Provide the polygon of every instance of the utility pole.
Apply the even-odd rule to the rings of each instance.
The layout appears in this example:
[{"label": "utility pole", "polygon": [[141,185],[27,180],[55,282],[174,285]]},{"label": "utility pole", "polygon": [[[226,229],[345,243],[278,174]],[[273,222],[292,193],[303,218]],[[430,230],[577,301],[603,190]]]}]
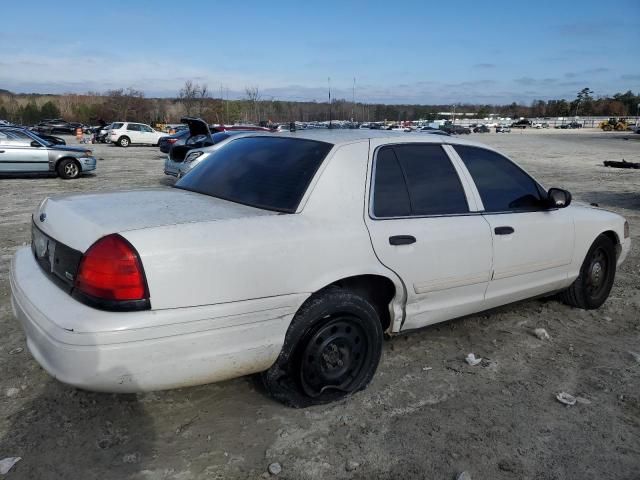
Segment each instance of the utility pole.
[{"label": "utility pole", "polygon": [[[223,87],[221,83],[220,85],[220,97],[223,104],[223,110],[224,112],[225,104],[223,92]],[[226,117],[224,117],[222,122],[223,126],[226,120]]]},{"label": "utility pole", "polygon": [[331,88],[330,77],[328,77],[328,88],[329,108],[329,127],[331,130],[332,126],[332,113],[331,94]]},{"label": "utility pole", "polygon": [[353,80],[352,99],[351,118],[351,123],[355,122],[354,121],[354,117],[355,99],[355,91],[356,79],[354,76]]}]

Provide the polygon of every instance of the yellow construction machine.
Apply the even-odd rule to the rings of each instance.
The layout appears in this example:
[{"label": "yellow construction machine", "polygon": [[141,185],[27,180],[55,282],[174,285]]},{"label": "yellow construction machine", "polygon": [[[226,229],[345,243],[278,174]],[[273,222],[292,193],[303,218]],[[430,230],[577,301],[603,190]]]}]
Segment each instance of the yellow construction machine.
[{"label": "yellow construction machine", "polygon": [[599,127],[604,131],[624,131],[628,128],[626,120],[622,119],[617,119],[613,117],[608,120],[609,121],[604,121],[600,123]]}]

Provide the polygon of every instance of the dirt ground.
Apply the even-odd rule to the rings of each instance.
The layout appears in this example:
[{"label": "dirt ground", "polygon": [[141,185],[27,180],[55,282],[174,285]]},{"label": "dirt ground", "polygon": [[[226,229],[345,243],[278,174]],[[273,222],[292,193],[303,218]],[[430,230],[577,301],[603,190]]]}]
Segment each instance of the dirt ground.
[{"label": "dirt ground", "polygon": [[[0,179],[0,457],[19,456],[23,458],[5,477],[9,479],[254,479],[268,477],[267,466],[276,461],[282,465],[281,479],[453,479],[464,469],[475,479],[640,479],[640,361],[629,352],[640,353],[640,171],[603,168],[602,160],[640,161],[640,135],[583,131],[553,131],[473,135],[469,137],[499,148],[523,165],[545,185],[568,188],[577,200],[593,202],[626,216],[631,225],[632,252],[618,273],[610,299],[596,312],[569,308],[554,299],[532,300],[500,308],[495,311],[441,324],[385,341],[382,365],[369,388],[338,404],[295,411],[269,400],[248,377],[200,387],[136,395],[93,394],[64,386],[47,375],[30,356],[21,330],[12,315],[8,274],[12,253],[30,239],[30,214],[47,194],[80,192],[172,184],[162,173],[163,157],[156,148],[94,146],[98,164],[97,175],[70,182],[51,178]],[[554,398],[562,390],[589,401],[567,408]],[[485,360],[473,368],[462,360],[471,351]],[[543,342],[531,334],[533,328],[544,327],[552,338]]]}]

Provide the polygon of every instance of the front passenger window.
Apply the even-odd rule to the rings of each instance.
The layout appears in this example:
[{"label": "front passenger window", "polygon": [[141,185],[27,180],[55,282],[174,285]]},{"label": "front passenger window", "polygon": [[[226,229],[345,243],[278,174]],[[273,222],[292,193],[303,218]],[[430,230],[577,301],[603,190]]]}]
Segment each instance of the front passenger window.
[{"label": "front passenger window", "polygon": [[486,212],[532,211],[544,208],[539,185],[527,174],[511,161],[499,154],[482,148],[457,145],[453,145],[456,151],[469,171],[476,185]]}]

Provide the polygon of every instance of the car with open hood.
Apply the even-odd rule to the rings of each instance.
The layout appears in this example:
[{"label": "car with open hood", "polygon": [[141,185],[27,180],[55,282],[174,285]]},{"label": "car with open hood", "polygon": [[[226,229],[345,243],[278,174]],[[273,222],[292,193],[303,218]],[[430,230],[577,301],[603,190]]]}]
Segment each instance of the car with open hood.
[{"label": "car with open hood", "polygon": [[367,387],[381,359],[384,335],[394,335],[533,297],[559,293],[563,301],[577,308],[596,309],[608,299],[618,267],[630,250],[629,224],[620,215],[573,201],[568,191],[545,187],[507,157],[489,147],[452,136],[422,135],[355,129],[248,135],[233,140],[170,187],[56,196],[45,199],[33,213],[31,246],[19,249],[12,260],[10,279],[14,312],[26,334],[28,348],[36,360],[57,380],[85,389],[112,392],[134,392],[183,387],[257,373],[268,394],[296,408],[335,401]]},{"label": "car with open hood", "polygon": [[[215,133],[230,132],[268,132],[273,131],[267,128],[251,125],[219,125],[209,126],[203,119],[192,117],[183,117],[180,121],[188,126],[188,135],[175,143],[169,149],[168,162],[171,163],[179,164],[184,161],[191,150],[211,146],[220,141],[221,136],[214,140],[213,136]],[[178,164],[174,168],[168,168],[169,172],[177,171]]]},{"label": "car with open hood", "polygon": [[233,139],[252,134],[257,136],[260,132],[248,130],[233,130],[231,131],[223,131],[214,133],[210,136],[212,144],[201,147],[188,149],[183,159],[176,154],[172,159],[171,155],[167,156],[164,166],[164,174],[180,178],[198,165],[206,160],[222,147],[229,143]]}]

